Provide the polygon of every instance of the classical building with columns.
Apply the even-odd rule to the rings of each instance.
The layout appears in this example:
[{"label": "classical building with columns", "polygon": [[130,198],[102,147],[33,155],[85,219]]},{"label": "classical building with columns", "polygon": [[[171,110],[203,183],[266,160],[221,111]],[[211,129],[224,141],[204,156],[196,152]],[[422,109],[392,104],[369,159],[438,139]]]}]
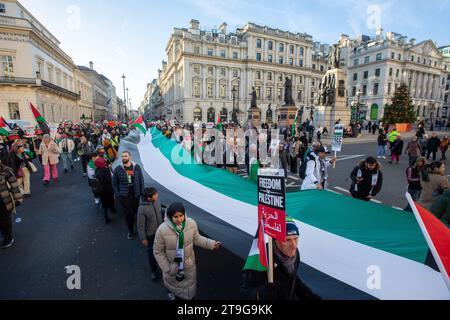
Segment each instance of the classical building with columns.
[{"label": "classical building with columns", "polygon": [[443,108],[442,115],[448,119],[450,119],[450,45],[448,46],[440,47],[439,50],[442,54],[444,57],[445,61],[449,67],[448,68],[447,73],[447,77],[444,95],[444,104]]},{"label": "classical building with columns", "polygon": [[192,20],[189,28],[175,28],[166,47],[167,61],[164,61],[158,75],[156,93],[161,95],[162,101],[158,98],[157,105],[153,106],[152,114],[156,117],[178,120],[189,123],[197,121],[208,122],[216,122],[219,116],[223,122],[231,121],[232,110],[239,111],[239,123],[245,123],[248,118],[247,112],[250,107],[252,88],[257,93],[262,122],[277,121],[276,109],[284,104],[284,86],[286,77],[292,79],[295,104],[303,113],[304,120],[313,108],[320,81],[328,69],[326,60],[328,46],[313,41],[312,36],[302,33],[293,33],[250,23],[232,32],[227,32],[227,24],[223,23],[217,30],[201,30],[198,20]]},{"label": "classical building with columns", "polygon": [[417,117],[421,119],[436,119],[436,117],[447,116],[447,112],[443,109],[444,95],[450,64],[438,49],[433,41],[428,40],[418,43],[414,40],[393,32],[383,33],[383,29],[378,29],[375,37],[363,36],[353,39],[345,35],[341,35],[339,42],[341,49],[341,66],[345,68],[347,72],[349,106],[359,99],[363,118],[371,121],[383,118],[385,105],[390,103],[397,87],[404,83],[409,86]]}]

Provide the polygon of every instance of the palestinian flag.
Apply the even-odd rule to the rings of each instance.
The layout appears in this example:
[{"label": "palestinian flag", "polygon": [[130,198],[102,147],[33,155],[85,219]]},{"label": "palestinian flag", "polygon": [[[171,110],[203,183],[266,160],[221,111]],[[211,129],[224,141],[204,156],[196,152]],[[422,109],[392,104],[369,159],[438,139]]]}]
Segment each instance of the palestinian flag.
[{"label": "palestinian flag", "polygon": [[414,203],[408,193],[407,197],[409,202],[430,249],[442,275],[450,291],[450,277],[449,279],[450,271],[450,229],[431,213],[418,204]]},{"label": "palestinian flag", "polygon": [[134,127],[140,131],[141,131],[145,136],[147,132],[145,123],[144,122],[143,116],[141,116],[133,123]]},{"label": "palestinian flag", "polygon": [[10,129],[7,123],[3,117],[0,117],[0,135],[8,137],[9,135]]},{"label": "palestinian flag", "polygon": [[222,131],[222,127],[223,127],[220,115],[218,115],[216,126],[217,130]]},{"label": "palestinian flag", "polygon": [[43,134],[50,134],[50,129],[47,122],[44,118],[40,113],[36,107],[34,106],[32,102],[29,102],[30,107],[35,119],[39,126]]},{"label": "palestinian flag", "polygon": [[253,242],[250,252],[243,270],[252,270],[264,272],[267,271],[268,267],[267,244],[267,237],[264,233],[264,227],[261,221],[259,226],[258,231]]},{"label": "palestinian flag", "polygon": [[296,129],[298,122],[298,113],[295,118],[295,120],[293,124],[291,133],[291,137],[294,137],[295,135],[296,130],[297,128]]}]

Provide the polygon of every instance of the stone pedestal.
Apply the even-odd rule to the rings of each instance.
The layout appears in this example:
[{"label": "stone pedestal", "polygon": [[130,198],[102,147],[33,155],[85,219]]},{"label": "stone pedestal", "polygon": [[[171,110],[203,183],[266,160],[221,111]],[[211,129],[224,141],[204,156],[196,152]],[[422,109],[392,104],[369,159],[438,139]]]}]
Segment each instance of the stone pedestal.
[{"label": "stone pedestal", "polygon": [[340,119],[342,125],[346,126],[350,125],[351,119],[351,108],[347,104],[347,78],[344,70],[340,69],[332,69],[327,72],[325,77],[329,76],[330,74],[335,76],[335,101],[333,106],[316,106],[317,114],[317,119],[315,119],[315,125],[327,127],[329,131],[333,130],[335,123]]},{"label": "stone pedestal", "polygon": [[282,106],[277,109],[278,125],[279,128],[285,128],[293,125],[298,112],[298,108],[295,106]]},{"label": "stone pedestal", "polygon": [[252,127],[257,128],[259,128],[261,125],[261,110],[258,108],[251,108],[248,110],[249,116],[249,120],[251,120],[252,126]]}]

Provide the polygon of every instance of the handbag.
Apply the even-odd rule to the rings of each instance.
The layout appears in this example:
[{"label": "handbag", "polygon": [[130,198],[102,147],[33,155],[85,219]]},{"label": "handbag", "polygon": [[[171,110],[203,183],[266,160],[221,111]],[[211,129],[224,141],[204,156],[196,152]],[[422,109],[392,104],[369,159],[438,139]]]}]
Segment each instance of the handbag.
[{"label": "handbag", "polygon": [[34,164],[34,163],[30,161],[29,163],[28,161],[28,168],[32,174],[36,173],[38,170],[37,168]]}]

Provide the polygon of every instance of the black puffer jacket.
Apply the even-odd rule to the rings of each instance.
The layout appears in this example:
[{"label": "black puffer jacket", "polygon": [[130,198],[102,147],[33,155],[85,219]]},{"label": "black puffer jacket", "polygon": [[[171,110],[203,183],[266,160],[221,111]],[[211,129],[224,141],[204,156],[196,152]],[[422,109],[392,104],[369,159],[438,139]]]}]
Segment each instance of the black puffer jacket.
[{"label": "black puffer jacket", "polygon": [[[242,278],[241,293],[241,298],[247,300],[290,300],[321,300],[321,298],[312,292],[312,291],[308,286],[303,283],[296,273],[292,276],[290,275],[277,259],[276,255],[274,255],[274,275],[275,289],[270,288],[269,290],[276,290],[276,292],[270,292],[267,296],[267,272],[261,272],[253,270],[244,270]],[[298,270],[300,263],[300,257],[298,252],[294,270]]]},{"label": "black puffer jacket", "polygon": [[[128,179],[127,174],[122,164],[121,166],[116,167],[114,171],[113,178],[113,187],[115,196],[120,196],[127,197],[129,189],[128,188]],[[145,187],[143,175],[142,170],[139,164],[133,163],[134,177],[134,197],[138,198],[138,197],[142,196]]]},{"label": "black puffer jacket", "polygon": [[[362,161],[351,173],[352,184],[350,190],[351,194],[360,198],[365,198],[369,196],[375,197],[381,190],[383,182],[383,176],[381,170],[381,165],[379,162],[374,170],[367,170],[365,161]],[[372,187],[373,178],[378,174],[377,183]],[[360,171],[361,175],[360,178],[363,178],[363,180],[357,184],[358,172]]]}]

